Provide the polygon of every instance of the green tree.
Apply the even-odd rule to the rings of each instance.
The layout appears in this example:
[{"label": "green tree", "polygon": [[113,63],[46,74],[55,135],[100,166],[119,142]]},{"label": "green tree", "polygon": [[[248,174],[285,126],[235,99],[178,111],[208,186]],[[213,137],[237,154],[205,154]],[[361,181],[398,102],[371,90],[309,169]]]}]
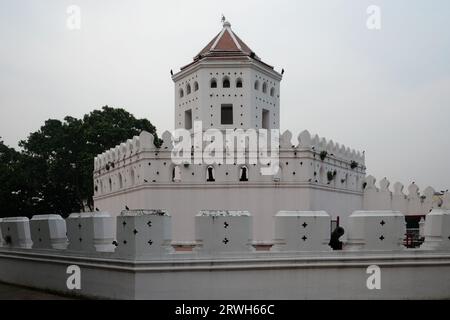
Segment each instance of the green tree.
[{"label": "green tree", "polygon": [[30,134],[27,139],[19,142],[22,152],[18,152],[1,144],[0,184],[7,180],[6,186],[0,186],[0,203],[8,203],[8,210],[2,211],[2,216],[8,216],[41,214],[48,213],[60,214],[66,216],[72,212],[78,212],[86,210],[93,210],[93,162],[95,156],[121,143],[145,130],[154,135],[156,144],[161,143],[156,133],[156,128],[146,119],[137,119],[131,114],[123,109],[105,106],[100,110],[95,110],[80,119],[65,117],[63,121],[50,119],[37,131]]}]

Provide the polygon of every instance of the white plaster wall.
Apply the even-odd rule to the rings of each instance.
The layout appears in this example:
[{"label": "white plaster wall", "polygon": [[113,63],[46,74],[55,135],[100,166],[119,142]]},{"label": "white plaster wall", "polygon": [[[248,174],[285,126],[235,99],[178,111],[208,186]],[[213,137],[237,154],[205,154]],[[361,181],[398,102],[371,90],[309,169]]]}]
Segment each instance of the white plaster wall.
[{"label": "white plaster wall", "polygon": [[141,187],[129,192],[120,193],[110,197],[98,198],[95,203],[97,207],[107,211],[116,216],[126,205],[133,209],[166,209],[172,217],[173,238],[174,242],[194,241],[194,217],[201,210],[247,210],[253,215],[253,237],[256,242],[272,242],[274,236],[273,231],[273,218],[278,211],[287,210],[316,211],[323,210],[330,214],[333,220],[339,216],[345,229],[345,218],[356,210],[360,210],[362,206],[362,196],[358,194],[324,189],[314,189],[299,184],[293,185],[281,184],[274,187],[272,184],[266,185],[245,184],[240,186],[223,184],[199,185],[178,184],[180,185],[151,186]]}]

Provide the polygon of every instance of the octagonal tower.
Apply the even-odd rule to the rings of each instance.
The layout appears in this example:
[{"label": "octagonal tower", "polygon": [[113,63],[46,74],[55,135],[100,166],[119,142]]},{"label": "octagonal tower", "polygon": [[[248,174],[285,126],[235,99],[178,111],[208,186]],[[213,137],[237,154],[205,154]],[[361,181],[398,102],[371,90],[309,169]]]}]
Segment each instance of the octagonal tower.
[{"label": "octagonal tower", "polygon": [[260,59],[232,30],[230,22],[224,21],[222,30],[196,55],[191,63],[181,68],[179,72],[172,76],[175,86],[175,128],[193,129],[193,121],[202,121],[204,131],[209,128],[222,129],[232,129],[237,128],[246,129],[251,128],[280,129],[280,83],[282,76],[274,68]]}]

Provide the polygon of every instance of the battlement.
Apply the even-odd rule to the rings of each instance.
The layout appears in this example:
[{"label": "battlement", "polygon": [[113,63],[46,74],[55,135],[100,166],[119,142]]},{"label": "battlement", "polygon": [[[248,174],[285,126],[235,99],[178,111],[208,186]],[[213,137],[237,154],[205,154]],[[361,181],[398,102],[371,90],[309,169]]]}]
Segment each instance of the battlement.
[{"label": "battlement", "polygon": [[364,184],[363,207],[364,210],[391,210],[398,211],[405,215],[417,216],[426,215],[433,209],[444,207],[449,207],[450,200],[448,192],[439,197],[436,196],[436,191],[430,185],[421,192],[418,185],[413,182],[407,187],[408,193],[404,194],[404,185],[399,182],[393,183],[393,191],[390,190],[390,181],[385,176],[376,186],[376,178],[370,175],[366,177]]},{"label": "battlement", "polygon": [[[306,129],[298,135],[296,141],[292,142],[292,135],[291,131],[285,131],[280,137],[277,158],[279,162],[279,171],[274,175],[270,176],[261,174],[261,169],[271,165],[270,160],[266,163],[247,163],[241,164],[236,161],[232,164],[226,163],[213,164],[209,165],[205,163],[194,164],[195,150],[191,152],[191,162],[180,165],[173,164],[172,155],[175,139],[169,131],[163,133],[161,146],[157,147],[154,142],[154,136],[144,131],[139,135],[97,156],[94,160],[94,196],[100,196],[140,186],[147,186],[165,184],[177,185],[182,184],[269,184],[298,183],[353,191],[362,192],[362,183],[365,176],[365,158],[364,154],[348,147],[309,133]],[[230,155],[237,159],[236,150],[232,151],[224,147],[223,152],[226,156]],[[244,159],[249,159],[255,151],[245,148]],[[208,144],[203,140],[204,145]]]}]

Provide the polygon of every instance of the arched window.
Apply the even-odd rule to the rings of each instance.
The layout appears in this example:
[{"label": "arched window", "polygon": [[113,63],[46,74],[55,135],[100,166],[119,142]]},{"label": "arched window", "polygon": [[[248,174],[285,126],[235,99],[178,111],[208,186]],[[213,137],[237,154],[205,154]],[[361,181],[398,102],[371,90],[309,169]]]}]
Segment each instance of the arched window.
[{"label": "arched window", "polygon": [[186,89],[186,93],[187,95],[191,93],[191,88],[190,84],[187,84]]},{"label": "arched window", "polygon": [[217,88],[217,83],[216,79],[212,78],[214,79],[211,79],[210,83],[210,87],[213,88]]},{"label": "arched window", "polygon": [[175,182],[180,182],[181,180],[181,171],[179,166],[174,166],[172,172],[172,181]]},{"label": "arched window", "polygon": [[238,78],[236,81],[236,87],[238,88],[242,88],[243,87],[242,80],[243,79]]},{"label": "arched window", "polygon": [[183,89],[180,89],[179,92],[179,96],[181,99],[184,95],[184,93]]},{"label": "arched window", "polygon": [[272,98],[275,94],[275,89],[273,86],[270,90],[270,96],[272,96]]},{"label": "arched window", "polygon": [[262,91],[263,93],[267,93],[267,84],[265,81],[262,86]]},{"label": "arched window", "polygon": [[255,90],[259,90],[259,82],[257,79],[254,84],[254,88]]},{"label": "arched window", "polygon": [[242,182],[248,181],[248,168],[246,166],[242,166],[240,169],[240,177],[239,181],[244,181]]},{"label": "arched window", "polygon": [[122,189],[123,187],[123,181],[121,173],[119,173],[118,176],[119,185],[119,189]]},{"label": "arched window", "polygon": [[223,80],[223,88],[230,88],[230,81],[228,77],[224,77]]},{"label": "arched window", "polygon": [[194,82],[194,91],[198,91],[199,87],[198,82]]},{"label": "arched window", "polygon": [[214,174],[214,168],[212,166],[208,166],[207,169],[207,182],[213,182],[215,181]]}]

